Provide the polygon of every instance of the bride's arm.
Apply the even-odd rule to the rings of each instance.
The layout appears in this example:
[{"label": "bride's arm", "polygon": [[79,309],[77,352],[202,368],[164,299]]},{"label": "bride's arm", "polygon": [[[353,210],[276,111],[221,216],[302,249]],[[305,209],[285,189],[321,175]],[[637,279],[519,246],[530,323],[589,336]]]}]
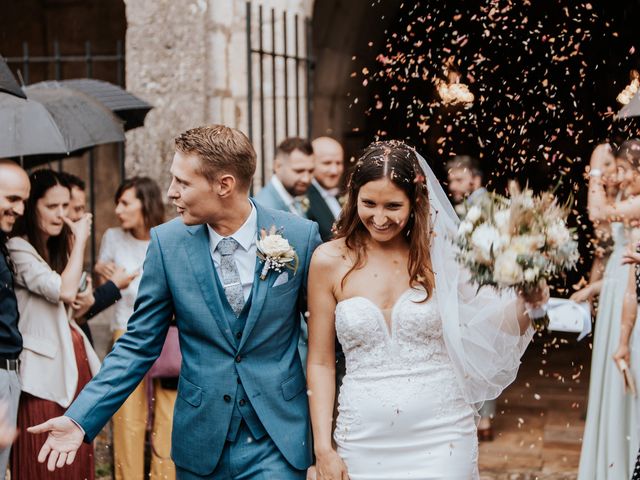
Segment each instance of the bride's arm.
[{"label": "bride's arm", "polygon": [[[526,297],[521,294],[515,295],[507,293],[498,293],[491,287],[483,287],[479,289],[470,280],[470,273],[465,269],[461,269],[461,274],[458,286],[458,294],[461,301],[470,307],[469,312],[481,317],[489,318],[492,323],[501,330],[512,335],[525,335],[531,327],[531,320],[527,313],[526,303],[533,305],[544,304],[549,299],[549,292],[546,284],[539,290],[532,293]],[[518,329],[514,328],[517,322]]]},{"label": "bride's arm", "polygon": [[307,377],[309,392],[309,402],[317,470],[320,478],[340,480],[344,472],[346,478],[346,467],[332,446],[332,431],[335,394],[335,315],[336,301],[333,291],[333,284],[336,256],[329,254],[330,246],[326,244],[316,249],[312,258],[309,273],[308,306],[309,310],[308,327],[309,334],[307,368]]}]

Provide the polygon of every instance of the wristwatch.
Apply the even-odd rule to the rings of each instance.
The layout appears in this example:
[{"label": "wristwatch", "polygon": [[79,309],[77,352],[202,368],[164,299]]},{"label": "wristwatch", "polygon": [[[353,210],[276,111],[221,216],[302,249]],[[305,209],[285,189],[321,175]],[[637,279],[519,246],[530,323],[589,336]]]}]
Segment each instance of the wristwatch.
[{"label": "wristwatch", "polygon": [[602,170],[598,168],[594,168],[590,170],[588,175],[591,177],[599,178],[602,177]]}]

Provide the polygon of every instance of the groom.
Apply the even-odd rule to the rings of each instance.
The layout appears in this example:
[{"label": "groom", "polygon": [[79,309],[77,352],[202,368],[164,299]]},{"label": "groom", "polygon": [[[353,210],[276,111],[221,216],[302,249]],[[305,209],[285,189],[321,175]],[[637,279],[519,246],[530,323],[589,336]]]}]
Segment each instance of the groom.
[{"label": "groom", "polygon": [[[179,479],[303,479],[311,461],[310,433],[305,378],[297,350],[300,311],[304,311],[307,274],[311,255],[321,241],[315,224],[290,214],[267,209],[250,200],[248,194],[256,164],[256,154],[246,136],[233,128],[217,125],[190,129],[175,139],[176,151],[171,168],[172,180],[168,194],[181,217],[152,230],[136,304],[125,335],[119,339],[96,377],[86,386],[64,415],[29,429],[33,433],[50,432],[37,458],[52,470],[72,462],[82,441],[91,441],[139,383],[161,351],[171,318],[176,317],[183,360],[179,381],[172,436],[172,455]],[[269,232],[274,226],[297,254],[297,268],[265,269],[256,247],[262,230]],[[282,241],[272,236],[261,244],[270,253],[269,245],[282,246]]]}]

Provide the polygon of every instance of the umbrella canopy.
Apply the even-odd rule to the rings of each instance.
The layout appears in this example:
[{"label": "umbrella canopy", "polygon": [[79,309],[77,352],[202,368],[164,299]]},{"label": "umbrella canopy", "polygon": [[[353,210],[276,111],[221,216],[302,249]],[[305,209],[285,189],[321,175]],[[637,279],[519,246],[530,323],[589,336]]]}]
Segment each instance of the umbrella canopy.
[{"label": "umbrella canopy", "polygon": [[124,141],[124,130],[121,121],[107,109],[86,95],[66,88],[36,88],[32,87],[27,89],[28,98],[24,99],[5,93],[0,93],[0,157],[10,157],[50,153],[65,153],[100,144]]},{"label": "umbrella canopy", "polygon": [[[128,130],[139,127],[144,125],[144,120],[147,114],[153,107],[152,105],[116,85],[108,82],[92,79],[70,79],[72,80],[52,81],[41,82],[33,85],[31,87],[46,88],[52,88],[63,87],[79,91],[91,97],[119,116],[125,122],[124,129]],[[30,87],[27,87],[27,93]]]},{"label": "umbrella canopy", "polygon": [[634,94],[629,103],[619,110],[615,117],[615,119],[629,118],[630,117],[640,116],[640,90]]},{"label": "umbrella canopy", "polygon": [[4,58],[0,57],[0,92],[5,92],[21,98],[26,98],[26,96],[20,87],[15,78],[13,74],[9,68]]}]

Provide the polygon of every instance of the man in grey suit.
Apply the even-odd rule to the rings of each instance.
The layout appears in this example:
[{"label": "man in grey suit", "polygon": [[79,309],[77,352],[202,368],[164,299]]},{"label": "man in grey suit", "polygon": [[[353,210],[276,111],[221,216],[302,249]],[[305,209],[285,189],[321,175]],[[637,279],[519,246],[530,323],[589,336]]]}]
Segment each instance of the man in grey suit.
[{"label": "man in grey suit", "polygon": [[256,201],[266,207],[290,212],[305,218],[307,217],[308,201],[306,194],[312,181],[314,169],[314,158],[312,145],[308,140],[298,137],[289,137],[282,141],[276,149],[274,161],[274,174],[269,182],[260,191],[256,196]]},{"label": "man in grey suit", "polygon": [[[470,156],[463,155],[455,157],[447,163],[448,183],[448,189],[455,203],[455,210],[462,219],[470,207],[482,201],[482,198],[488,193],[486,189],[483,185],[483,173],[477,160]],[[491,400],[485,402],[479,412],[481,418],[478,427],[478,437],[480,441],[493,441],[493,432],[491,423],[496,411],[496,400]]]},{"label": "man in grey suit", "polygon": [[[175,138],[176,152],[171,169],[172,180],[168,193],[180,217],[152,229],[134,312],[123,335],[105,359],[101,369],[64,414],[28,430],[32,433],[50,433],[38,457],[52,471],[72,462],[82,441],[92,441],[145,375],[160,354],[171,321],[174,317],[179,331],[182,360],[172,432],[172,455],[178,480],[223,479],[246,480],[303,480],[312,461],[310,430],[305,378],[297,349],[301,312],[305,311],[307,276],[311,255],[321,241],[316,224],[287,213],[266,208],[251,200],[248,195],[256,164],[256,153],[244,134],[227,126],[217,125],[192,129]],[[287,244],[286,257],[297,257],[297,268],[274,268],[272,263]]]},{"label": "man in grey suit", "polygon": [[464,217],[467,208],[480,201],[487,192],[483,185],[483,173],[477,160],[470,156],[464,155],[460,155],[447,162],[448,184],[448,188],[454,202],[456,210],[459,216]]}]

